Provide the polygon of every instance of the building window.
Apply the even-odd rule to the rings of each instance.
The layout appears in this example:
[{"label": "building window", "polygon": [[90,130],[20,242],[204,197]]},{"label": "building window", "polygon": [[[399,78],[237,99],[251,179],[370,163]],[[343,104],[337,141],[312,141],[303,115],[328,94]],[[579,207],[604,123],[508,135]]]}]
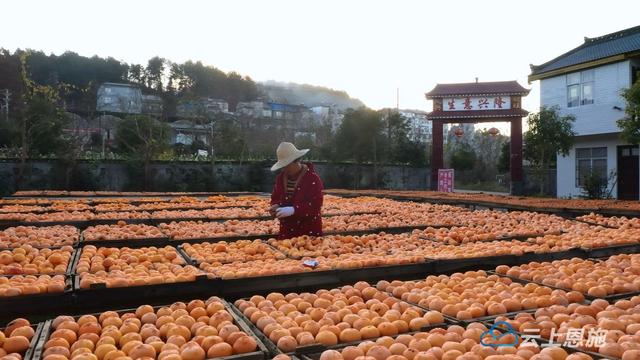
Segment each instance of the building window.
[{"label": "building window", "polygon": [[582,105],[594,104],[594,84],[595,74],[593,69],[580,72],[573,73],[566,75],[567,83],[567,107],[576,107]]},{"label": "building window", "polygon": [[584,184],[587,177],[593,174],[600,176],[603,180],[607,178],[607,147],[599,147],[597,148],[576,148],[576,187],[582,187]]}]

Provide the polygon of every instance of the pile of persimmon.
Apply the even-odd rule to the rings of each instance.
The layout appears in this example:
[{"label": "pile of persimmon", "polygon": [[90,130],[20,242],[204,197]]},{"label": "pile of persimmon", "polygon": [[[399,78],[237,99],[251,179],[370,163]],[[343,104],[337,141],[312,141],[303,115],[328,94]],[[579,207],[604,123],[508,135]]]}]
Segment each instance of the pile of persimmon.
[{"label": "pile of persimmon", "polygon": [[66,287],[65,279],[65,275],[15,275],[13,276],[0,276],[0,297],[6,297],[49,293],[59,293],[64,291]]},{"label": "pile of persimmon", "polygon": [[425,230],[415,230],[411,233],[393,234],[380,233],[356,236],[344,235],[328,235],[321,237],[314,237],[304,236],[282,240],[270,239],[268,243],[292,258],[315,257],[336,257],[347,259],[341,255],[362,254],[368,254],[372,256],[393,256],[414,258],[449,259],[484,257],[503,255],[521,255],[525,253],[544,253],[565,251],[575,247],[564,244],[548,244],[543,242],[539,244],[531,242],[517,240],[501,241],[470,242],[457,245],[449,245],[426,240],[428,234],[434,230],[430,228]]},{"label": "pile of persimmon", "polygon": [[264,221],[247,220],[243,221],[237,220],[229,220],[222,222],[216,222],[188,221],[165,223],[159,225],[160,229],[172,239],[177,240],[200,238],[233,237],[235,236],[276,234],[279,230],[277,222],[272,220]]},{"label": "pile of persimmon", "polygon": [[640,228],[625,228],[613,229],[596,226],[590,227],[572,231],[559,235],[546,235],[542,237],[534,238],[529,240],[538,243],[550,243],[570,245],[574,247],[580,247],[590,249],[640,243]]},{"label": "pile of persimmon", "polygon": [[148,196],[146,197],[127,198],[117,197],[107,197],[103,198],[97,197],[92,199],[91,201],[93,204],[114,203],[130,203],[134,201],[137,203],[146,203],[153,202],[151,203],[160,202],[165,202],[166,199],[159,197],[152,197]]},{"label": "pile of persimmon", "polygon": [[640,219],[636,217],[632,218],[628,218],[624,216],[618,217],[617,216],[607,217],[599,214],[591,213],[590,214],[577,217],[578,220],[586,221],[592,223],[604,226],[615,228],[640,228]]},{"label": "pile of persimmon", "polygon": [[108,287],[122,287],[152,285],[157,284],[194,281],[197,275],[201,274],[198,269],[190,265],[185,265],[185,261],[180,257],[175,248],[168,246],[162,248],[148,247],[133,249],[127,247],[121,248],[96,247],[89,245],[84,247],[81,254],[76,267],[76,272],[80,277],[80,288],[89,288],[93,284],[104,284]]},{"label": "pile of persimmon", "polygon": [[401,202],[389,199],[370,197],[342,198],[329,195],[325,195],[323,206],[323,213],[328,214],[341,214],[345,215],[361,213],[379,213],[383,214],[390,213],[400,213],[415,212],[419,213],[434,212],[467,212],[465,208],[447,205],[412,202]]},{"label": "pile of persimmon", "polygon": [[247,218],[268,217],[269,215],[268,208],[244,208],[233,207],[229,208],[223,208],[211,209],[203,210],[204,215],[209,219],[224,219]]},{"label": "pile of persimmon", "polygon": [[423,213],[415,212],[410,209],[406,209],[406,211],[401,213],[372,214],[344,215],[336,216],[323,219],[323,229],[326,233],[378,229],[393,227],[403,227],[433,225],[452,225],[457,224],[458,216],[453,213],[439,212],[431,212]]},{"label": "pile of persimmon", "polygon": [[78,242],[79,238],[79,232],[77,228],[70,226],[53,226],[43,227],[19,226],[17,227],[11,227],[4,230],[0,231],[0,249],[14,248],[24,245],[30,245],[34,247],[58,247],[66,245],[72,245]]},{"label": "pile of persimmon", "polygon": [[52,202],[48,199],[34,198],[7,198],[5,199],[0,199],[0,205],[37,205],[46,206],[50,204]]},{"label": "pile of persimmon", "polygon": [[526,241],[513,240],[507,241],[503,240],[501,241],[471,242],[458,245],[450,245],[440,244],[429,246],[422,246],[420,249],[420,255],[430,259],[449,259],[472,258],[477,258],[506,255],[522,255],[526,253],[545,253],[565,251],[573,248],[572,246],[551,244],[551,245],[545,243],[537,244]]},{"label": "pile of persimmon", "polygon": [[328,290],[319,290],[314,293],[289,294],[271,293],[265,297],[256,295],[247,300],[239,300],[234,303],[246,317],[252,322],[283,352],[289,352],[300,346],[319,343],[329,346],[341,343],[377,338],[381,336],[392,336],[422,329],[426,326],[443,323],[444,319],[441,313],[434,311],[426,312],[417,307],[410,305],[372,287],[367,282],[359,282],[354,285]]},{"label": "pile of persimmon", "polygon": [[0,220],[3,221],[25,221],[25,219],[28,215],[28,213],[0,213]]},{"label": "pile of persimmon", "polygon": [[59,200],[57,201],[53,201],[47,210],[60,211],[83,211],[92,210],[92,207],[82,201],[78,201],[74,200],[73,201],[63,200]]},{"label": "pile of persimmon", "polygon": [[328,235],[320,237],[301,236],[294,238],[282,240],[270,239],[269,244],[288,255],[295,258],[324,256],[327,257],[334,255],[348,254],[369,253],[379,251],[387,252],[402,250],[414,250],[424,245],[430,245],[423,240],[417,235],[408,233],[392,235],[381,232],[377,234],[367,234],[358,236],[346,235]]},{"label": "pile of persimmon", "polygon": [[41,356],[42,360],[82,360],[149,359],[182,360],[203,360],[253,352],[257,350],[257,341],[241,329],[220,299],[213,297],[206,301],[194,300],[188,303],[177,302],[169,306],[154,308],[148,305],[139,306],[134,312],[119,313],[114,311],[107,311],[97,315],[84,315],[76,318],[69,316],[59,316],[52,321],[50,334],[46,334]]},{"label": "pile of persimmon", "polygon": [[40,212],[45,211],[46,208],[42,206],[34,205],[24,205],[16,204],[14,205],[5,205],[1,207],[0,208],[0,213],[14,213],[35,212]]},{"label": "pile of persimmon", "polygon": [[9,360],[22,360],[30,347],[32,339],[35,335],[35,330],[28,320],[23,318],[18,318],[8,323],[6,327],[0,329],[0,359]]},{"label": "pile of persimmon", "polygon": [[102,225],[92,226],[83,231],[84,240],[89,242],[93,241],[110,240],[143,239],[150,238],[161,238],[165,237],[158,227],[141,224],[127,224],[123,221],[119,221],[117,225]]},{"label": "pile of persimmon", "polygon": [[414,199],[420,198],[424,201],[434,200],[455,201],[460,200],[468,202],[470,204],[484,203],[508,205],[513,205],[521,207],[526,206],[534,208],[555,209],[574,209],[583,211],[612,210],[635,211],[640,211],[640,204],[636,201],[608,200],[567,199],[547,198],[541,198],[484,194],[460,193],[447,193],[431,191],[402,191],[380,190],[357,190],[331,189],[324,192],[338,195],[347,194],[351,195],[353,194],[375,196],[393,196]]},{"label": "pile of persimmon", "polygon": [[313,268],[304,265],[301,260],[285,259],[278,260],[274,259],[268,259],[264,260],[255,260],[243,262],[236,262],[221,264],[210,264],[205,262],[199,264],[200,269],[206,272],[209,277],[215,277],[225,279],[245,278],[254,277],[293,274],[315,271],[329,270],[332,268],[330,264],[318,258],[319,265]]},{"label": "pile of persimmon", "polygon": [[418,264],[426,261],[423,256],[413,254],[410,252],[403,252],[401,251],[390,254],[379,253],[345,254],[323,258],[318,258],[321,262],[329,265],[334,269],[340,269],[344,270],[349,269],[355,269],[371,267],[377,267],[397,265]]},{"label": "pile of persimmon", "polygon": [[494,240],[504,238],[531,236],[538,236],[548,234],[560,234],[567,231],[574,231],[574,228],[586,228],[588,225],[564,219],[558,216],[531,212],[505,212],[484,210],[466,213],[461,217],[460,221],[464,226],[456,228],[436,230],[432,239],[455,245],[461,243],[476,241]]},{"label": "pile of persimmon", "polygon": [[27,275],[44,274],[49,275],[65,273],[72,255],[73,250],[71,246],[63,246],[57,249],[53,249],[45,248],[41,249],[35,248],[29,245],[22,245],[22,246],[9,250],[0,251],[0,275]]},{"label": "pile of persimmon", "polygon": [[61,212],[57,212],[38,214],[26,214],[22,217],[21,221],[30,222],[56,222],[79,221],[85,221],[94,219],[95,215],[89,211],[63,211]]},{"label": "pile of persimmon", "polygon": [[115,203],[106,203],[98,204],[94,205],[94,210],[96,213],[105,212],[114,212],[129,211],[133,211],[138,210],[138,206],[127,203],[113,202]]},{"label": "pile of persimmon", "polygon": [[604,262],[577,258],[540,263],[536,262],[510,267],[504,265],[496,267],[496,273],[535,282],[550,286],[573,290],[595,297],[605,297],[609,295],[634,292],[640,292],[640,255],[619,255],[611,258]]},{"label": "pile of persimmon", "polygon": [[197,210],[161,210],[157,211],[152,211],[150,217],[156,219],[187,219],[185,218],[194,219],[205,219],[207,218],[203,211]]},{"label": "pile of persimmon", "polygon": [[483,323],[470,323],[466,328],[458,325],[452,325],[446,328],[438,327],[428,331],[409,334],[401,334],[394,338],[387,336],[372,340],[363,341],[356,346],[348,346],[341,349],[327,350],[321,353],[320,360],[353,360],[360,359],[383,360],[523,360],[531,359],[540,360],[593,360],[590,355],[579,353],[570,354],[559,346],[541,348],[533,343],[522,343],[512,334],[504,334],[497,330],[490,331]]},{"label": "pile of persimmon", "polygon": [[[497,317],[494,322],[504,321],[508,323],[517,331],[524,333],[534,333],[545,339],[550,339],[556,343],[564,343],[567,339],[567,334],[570,329],[581,330],[582,339],[572,339],[573,343],[584,350],[594,351],[606,356],[631,360],[640,358],[640,297],[636,296],[628,300],[620,300],[613,304],[609,304],[606,300],[600,299],[595,300],[589,304],[582,304],[556,305],[537,310],[533,313],[519,313],[511,318]],[[604,345],[597,347],[593,346],[589,347],[587,341],[590,335],[590,330],[597,330],[604,331]]]},{"label": "pile of persimmon", "polygon": [[119,220],[140,219],[150,219],[152,215],[148,212],[144,211],[124,211],[122,212],[108,212],[98,213],[94,216],[96,220]]},{"label": "pile of persimmon", "polygon": [[439,276],[431,275],[421,281],[381,281],[377,283],[377,288],[403,300],[430,309],[440,311],[444,314],[462,320],[466,320],[524,310],[545,307],[553,305],[567,305],[571,303],[584,301],[584,296],[576,291],[567,292],[562,290],[554,290],[548,287],[531,283],[524,285],[512,281],[508,278],[495,275],[487,275],[483,270]]},{"label": "pile of persimmon", "polygon": [[244,262],[256,260],[285,259],[284,255],[274,250],[270,247],[259,240],[239,240],[241,241],[229,242],[223,241],[211,243],[207,242],[196,244],[183,244],[182,247],[186,254],[193,260],[198,263],[207,263],[213,265],[235,262]]}]

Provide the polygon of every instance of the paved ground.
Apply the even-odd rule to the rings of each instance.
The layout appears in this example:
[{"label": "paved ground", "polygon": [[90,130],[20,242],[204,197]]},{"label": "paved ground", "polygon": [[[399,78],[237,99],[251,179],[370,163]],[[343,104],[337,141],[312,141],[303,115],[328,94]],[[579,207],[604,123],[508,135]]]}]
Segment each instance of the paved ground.
[{"label": "paved ground", "polygon": [[495,192],[487,191],[469,190],[459,189],[455,189],[454,192],[461,193],[479,193],[495,195],[499,195],[506,196],[511,195],[507,192]]}]

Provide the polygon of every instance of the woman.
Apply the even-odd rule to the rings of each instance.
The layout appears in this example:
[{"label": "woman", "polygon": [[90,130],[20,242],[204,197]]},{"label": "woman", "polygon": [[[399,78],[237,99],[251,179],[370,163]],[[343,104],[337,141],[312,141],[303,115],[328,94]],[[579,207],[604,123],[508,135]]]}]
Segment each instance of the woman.
[{"label": "woman", "polygon": [[310,150],[306,149],[298,150],[292,143],[282,142],[276,150],[278,162],[272,166],[271,171],[283,170],[277,175],[271,198],[271,214],[280,220],[280,226],[279,239],[286,239],[303,235],[316,236],[322,236],[322,224],[321,209],[323,202],[323,184],[311,163],[302,163],[301,158]]}]

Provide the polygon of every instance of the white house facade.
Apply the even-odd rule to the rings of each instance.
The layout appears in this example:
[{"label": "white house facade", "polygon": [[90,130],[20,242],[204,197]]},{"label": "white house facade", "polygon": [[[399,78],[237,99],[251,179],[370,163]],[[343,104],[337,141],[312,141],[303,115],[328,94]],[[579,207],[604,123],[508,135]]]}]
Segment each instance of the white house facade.
[{"label": "white house facade", "polygon": [[540,105],[547,107],[557,107],[561,115],[575,115],[573,129],[576,134],[574,145],[566,156],[557,155],[557,197],[577,197],[583,195],[583,187],[586,176],[595,175],[608,180],[608,194],[614,198],[639,200],[640,189],[639,148],[623,142],[620,138],[620,130],[615,122],[624,117],[625,100],[620,96],[622,90],[630,87],[637,78],[637,73],[640,69],[640,26],[591,39],[585,38],[584,44],[542,65],[531,66],[532,72],[529,76],[529,82],[540,80]]}]

